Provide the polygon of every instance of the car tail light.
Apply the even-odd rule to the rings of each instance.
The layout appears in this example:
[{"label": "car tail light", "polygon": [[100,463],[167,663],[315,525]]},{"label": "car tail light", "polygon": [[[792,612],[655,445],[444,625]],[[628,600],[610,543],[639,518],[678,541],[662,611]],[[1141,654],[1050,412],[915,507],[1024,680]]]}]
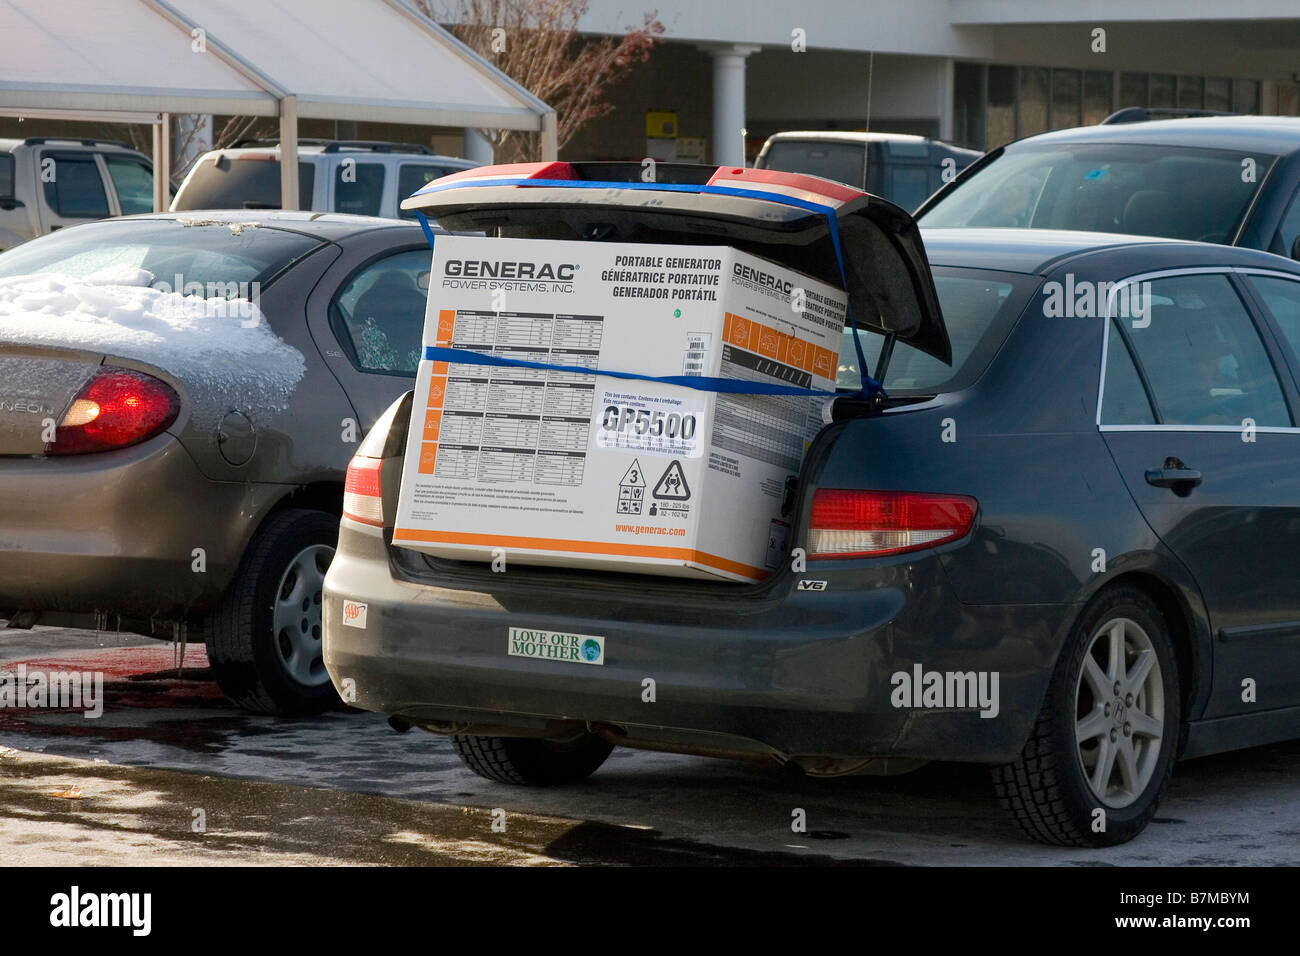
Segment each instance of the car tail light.
[{"label": "car tail light", "polygon": [[817,489],[813,498],[808,551],[810,558],[842,558],[883,556],[924,549],[961,538],[969,532],[978,508],[976,499],[965,496],[921,493]]},{"label": "car tail light", "polygon": [[162,432],[175,421],[180,409],[179,397],[168,384],[150,375],[122,368],[101,367],[79,391],[55,430],[54,440],[46,445],[46,455],[71,455],[120,448],[139,443]]},{"label": "car tail light", "polygon": [[380,527],[384,525],[380,476],[383,459],[356,456],[350,462],[346,474],[343,507],[344,516],[358,522]]}]

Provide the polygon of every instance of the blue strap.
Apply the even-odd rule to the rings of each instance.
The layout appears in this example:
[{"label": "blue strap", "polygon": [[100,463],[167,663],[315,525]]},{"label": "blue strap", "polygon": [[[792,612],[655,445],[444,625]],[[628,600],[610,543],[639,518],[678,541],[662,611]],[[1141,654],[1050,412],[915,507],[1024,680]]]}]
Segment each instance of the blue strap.
[{"label": "blue strap", "polygon": [[423,213],[416,211],[416,215],[429,245],[432,250],[434,248],[435,238],[434,234],[429,224],[427,219]]},{"label": "blue strap", "polygon": [[[687,184],[537,179],[507,177],[503,178],[441,183],[435,180],[413,194],[417,196],[453,189],[497,186],[624,189],[726,195],[774,202],[823,214],[828,222],[828,229],[841,278],[846,290],[848,286],[837,220],[834,207],[773,192],[732,186]],[[860,394],[885,396],[884,388],[869,374],[858,330],[851,306],[846,301],[846,314],[853,332],[853,339],[861,377]],[[433,242],[432,234],[421,216],[431,247]],[[810,390],[802,394],[829,394]],[[636,377],[632,372],[618,374]]]},{"label": "blue strap", "polygon": [[838,392],[769,383],[701,376],[652,376],[638,373],[592,369],[584,367],[534,362],[481,353],[466,349],[425,346],[422,354],[425,360],[575,373],[593,376],[597,375],[629,380],[641,380],[690,388],[695,390],[739,394],[809,396],[837,396]]}]

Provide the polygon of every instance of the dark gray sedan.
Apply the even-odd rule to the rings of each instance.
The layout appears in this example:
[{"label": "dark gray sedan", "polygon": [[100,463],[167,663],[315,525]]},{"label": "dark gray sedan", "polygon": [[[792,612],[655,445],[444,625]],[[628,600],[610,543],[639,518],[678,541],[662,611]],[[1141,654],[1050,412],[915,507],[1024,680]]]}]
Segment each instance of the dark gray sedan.
[{"label": "dark gray sedan", "polygon": [[[863,218],[850,225],[844,253],[849,265],[893,247],[897,269],[874,268],[880,307],[864,344],[888,398],[855,396],[859,375],[851,343],[840,353],[843,396],[804,460],[793,505],[790,563],[756,586],[520,566],[498,575],[486,565],[434,558],[390,545],[411,403],[409,394],[390,408],[353,459],[337,556],[326,578],[325,661],[336,682],[356,689],[358,705],[451,737],[467,766],[489,779],[519,784],[572,783],[592,773],[616,745],[794,764],[817,776],[902,772],[930,759],[990,764],[1000,800],[1033,838],[1069,845],[1110,845],[1134,838],[1153,817],[1176,760],[1300,736],[1300,388],[1300,265],[1265,253],[1206,244],[1073,232],[962,229],[926,232],[924,252],[895,209],[858,195],[842,205]],[[577,201],[554,216],[580,235],[584,220],[668,237],[677,213],[684,234],[713,214],[712,234],[762,250],[760,230],[725,198],[713,194],[678,211],[679,191],[629,217]],[[437,199],[445,227],[516,220],[543,234],[545,189],[512,189],[492,207],[489,183],[474,192],[474,209]],[[604,667],[508,656],[510,627],[604,637]],[[787,222],[764,252],[815,264]],[[923,295],[931,278],[943,320]],[[806,243],[819,238],[813,221],[802,223]]]},{"label": "dark gray sedan", "polygon": [[11,629],[37,623],[108,627],[152,636],[204,641],[216,679],[229,698],[252,710],[279,713],[316,711],[337,700],[321,657],[321,584],[336,541],[346,462],[379,414],[413,379],[422,326],[430,253],[419,226],[363,217],[239,211],[137,217],[82,226],[38,239],[0,256],[0,614]]}]

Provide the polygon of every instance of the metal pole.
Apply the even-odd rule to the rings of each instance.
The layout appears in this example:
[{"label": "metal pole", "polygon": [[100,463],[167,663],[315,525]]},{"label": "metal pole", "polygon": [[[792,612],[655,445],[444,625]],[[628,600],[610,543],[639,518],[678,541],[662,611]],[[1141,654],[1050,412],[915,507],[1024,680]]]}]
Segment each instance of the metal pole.
[{"label": "metal pole", "polygon": [[295,95],[288,95],[280,99],[280,152],[281,174],[281,209],[286,210],[299,210],[298,131],[296,101]]}]

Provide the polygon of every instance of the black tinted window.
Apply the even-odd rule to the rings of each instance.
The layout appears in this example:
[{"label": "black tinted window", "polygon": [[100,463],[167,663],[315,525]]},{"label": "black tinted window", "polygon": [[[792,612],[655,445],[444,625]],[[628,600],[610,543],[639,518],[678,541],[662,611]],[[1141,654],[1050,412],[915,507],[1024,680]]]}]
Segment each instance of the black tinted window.
[{"label": "black tinted window", "polygon": [[1133,316],[1120,319],[1128,324],[1129,337],[1145,372],[1164,424],[1241,426],[1245,419],[1252,419],[1257,426],[1288,426],[1292,424],[1276,374],[1248,312],[1225,275],[1190,275],[1165,278],[1142,284],[1149,290],[1145,309],[1132,308]]},{"label": "black tinted window", "polygon": [[403,164],[399,167],[398,182],[398,199],[399,213],[402,218],[416,219],[415,210],[400,210],[401,201],[409,197],[433,180],[460,170],[429,164],[413,164]]},{"label": "black tinted window", "polygon": [[384,183],[384,166],[373,163],[359,163],[348,157],[336,168],[334,212],[374,216],[379,215]]},{"label": "black tinted window", "polygon": [[14,159],[12,155],[7,153],[0,153],[0,197],[15,196],[14,169]]},{"label": "black tinted window", "polygon": [[1106,353],[1106,365],[1104,378],[1101,419],[1102,425],[1125,424],[1153,424],[1155,419],[1149,400],[1117,323],[1112,321]]},{"label": "black tinted window", "polygon": [[[177,195],[174,210],[246,208],[277,209],[281,207],[280,164],[279,159],[255,157],[235,158],[222,155],[203,160]],[[299,161],[299,209],[312,210],[315,166],[311,163]]]},{"label": "black tinted window", "polygon": [[101,175],[93,155],[85,154],[44,152],[41,156],[40,174],[46,203],[59,216],[69,218],[103,218],[109,215],[108,203]]},{"label": "black tinted window", "polygon": [[1254,275],[1249,277],[1249,281],[1263,300],[1295,356],[1300,357],[1300,281]]}]

